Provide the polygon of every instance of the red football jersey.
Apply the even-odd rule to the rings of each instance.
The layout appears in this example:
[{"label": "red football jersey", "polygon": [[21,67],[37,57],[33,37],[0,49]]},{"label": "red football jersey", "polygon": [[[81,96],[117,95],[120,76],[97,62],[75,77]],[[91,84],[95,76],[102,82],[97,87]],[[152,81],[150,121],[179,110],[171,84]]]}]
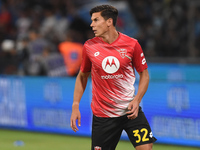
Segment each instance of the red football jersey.
[{"label": "red football jersey", "polygon": [[119,32],[119,37],[113,43],[109,44],[105,42],[99,37],[95,37],[85,42],[83,50],[82,58],[81,71],[84,72],[91,72],[92,80],[92,99],[91,106],[93,114],[98,117],[116,117],[121,116],[126,114],[127,110],[128,104],[133,100],[135,91],[134,85],[135,79],[135,73],[134,68],[139,72],[141,72],[148,67],[147,66],[145,58],[142,50],[140,45],[137,40]]}]

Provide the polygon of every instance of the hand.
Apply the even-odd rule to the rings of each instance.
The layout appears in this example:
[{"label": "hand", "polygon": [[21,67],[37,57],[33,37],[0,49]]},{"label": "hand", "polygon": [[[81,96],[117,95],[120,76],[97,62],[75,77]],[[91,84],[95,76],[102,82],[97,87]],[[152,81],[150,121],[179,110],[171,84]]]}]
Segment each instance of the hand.
[{"label": "hand", "polygon": [[125,114],[128,114],[128,117],[127,115],[128,119],[135,119],[138,115],[139,107],[139,103],[135,98],[134,100],[130,102],[128,106],[128,110],[130,110]]},{"label": "hand", "polygon": [[70,125],[73,131],[76,132],[78,131],[78,128],[76,124],[76,120],[78,120],[78,126],[81,126],[81,116],[80,112],[78,108],[74,109],[73,108],[70,121]]}]

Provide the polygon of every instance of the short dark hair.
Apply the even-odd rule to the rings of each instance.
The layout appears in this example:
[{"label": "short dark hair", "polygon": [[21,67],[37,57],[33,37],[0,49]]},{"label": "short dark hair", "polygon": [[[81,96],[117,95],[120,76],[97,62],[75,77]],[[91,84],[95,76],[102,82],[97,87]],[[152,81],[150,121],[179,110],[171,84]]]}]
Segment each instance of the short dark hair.
[{"label": "short dark hair", "polygon": [[117,21],[118,11],[116,8],[110,5],[101,5],[97,6],[91,9],[90,12],[90,16],[92,16],[92,14],[97,12],[101,12],[101,16],[106,20],[110,18],[114,19],[113,20],[113,25],[115,26]]}]

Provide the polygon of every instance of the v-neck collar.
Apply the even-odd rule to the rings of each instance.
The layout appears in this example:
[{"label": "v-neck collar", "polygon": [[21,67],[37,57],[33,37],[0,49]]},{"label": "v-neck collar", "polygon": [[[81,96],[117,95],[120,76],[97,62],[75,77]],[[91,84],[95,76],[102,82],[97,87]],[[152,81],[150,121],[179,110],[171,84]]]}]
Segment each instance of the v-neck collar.
[{"label": "v-neck collar", "polygon": [[120,39],[121,35],[120,31],[119,33],[118,31],[118,36],[116,40],[111,43],[110,44],[106,42],[100,37],[99,38],[103,43],[109,45],[113,45]]}]

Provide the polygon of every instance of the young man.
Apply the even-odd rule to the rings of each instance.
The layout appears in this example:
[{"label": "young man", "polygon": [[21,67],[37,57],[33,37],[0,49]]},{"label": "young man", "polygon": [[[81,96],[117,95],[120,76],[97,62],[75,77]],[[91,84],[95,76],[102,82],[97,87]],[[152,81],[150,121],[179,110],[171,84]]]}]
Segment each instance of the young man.
[{"label": "young man", "polygon": [[[156,140],[153,136],[148,122],[139,104],[147,89],[148,88],[149,78],[146,61],[142,50],[137,40],[129,37],[117,31],[115,27],[118,14],[118,10],[112,6],[108,5],[101,5],[93,8],[90,12],[92,22],[90,26],[94,32],[95,37],[85,42],[83,49],[81,68],[76,80],[74,92],[74,99],[72,107],[71,122],[71,127],[75,132],[78,131],[76,120],[78,120],[78,126],[81,126],[81,117],[79,109],[79,104],[84,91],[86,87],[88,77],[91,71],[92,85],[92,99],[91,106],[93,114],[92,135],[92,150],[114,150],[120,138],[122,132],[124,129],[127,133],[131,142],[136,149],[137,150],[151,150],[153,145]],[[136,96],[134,93],[135,91],[134,87],[135,76],[134,67],[140,75],[139,88]]]}]

